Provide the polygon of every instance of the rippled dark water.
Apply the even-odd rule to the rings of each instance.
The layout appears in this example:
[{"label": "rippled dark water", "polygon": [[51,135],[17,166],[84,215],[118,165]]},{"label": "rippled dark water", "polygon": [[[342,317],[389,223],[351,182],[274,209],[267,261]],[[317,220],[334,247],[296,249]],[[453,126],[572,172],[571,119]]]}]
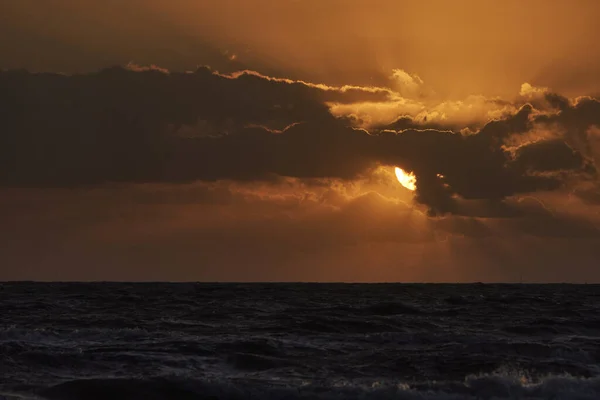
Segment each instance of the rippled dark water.
[{"label": "rippled dark water", "polygon": [[0,285],[0,398],[86,399],[418,399],[600,399],[600,285],[443,285],[245,284],[65,284],[13,283]]}]

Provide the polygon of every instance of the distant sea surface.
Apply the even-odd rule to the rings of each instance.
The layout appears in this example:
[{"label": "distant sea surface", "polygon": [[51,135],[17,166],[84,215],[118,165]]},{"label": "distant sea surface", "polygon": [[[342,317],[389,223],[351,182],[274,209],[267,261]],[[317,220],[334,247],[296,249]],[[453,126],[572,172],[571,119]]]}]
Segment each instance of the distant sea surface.
[{"label": "distant sea surface", "polygon": [[246,284],[0,283],[0,399],[100,400],[283,399],[555,399],[600,399],[600,285],[577,285],[295,284]]}]

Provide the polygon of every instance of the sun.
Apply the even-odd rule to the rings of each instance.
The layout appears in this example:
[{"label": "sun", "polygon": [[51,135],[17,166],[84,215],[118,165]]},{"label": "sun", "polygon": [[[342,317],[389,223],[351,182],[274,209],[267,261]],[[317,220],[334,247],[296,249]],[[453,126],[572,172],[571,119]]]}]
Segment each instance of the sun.
[{"label": "sun", "polygon": [[413,172],[408,173],[406,172],[402,169],[398,167],[395,168],[395,173],[399,183],[407,189],[413,191],[415,191],[417,187],[416,186],[416,177]]}]

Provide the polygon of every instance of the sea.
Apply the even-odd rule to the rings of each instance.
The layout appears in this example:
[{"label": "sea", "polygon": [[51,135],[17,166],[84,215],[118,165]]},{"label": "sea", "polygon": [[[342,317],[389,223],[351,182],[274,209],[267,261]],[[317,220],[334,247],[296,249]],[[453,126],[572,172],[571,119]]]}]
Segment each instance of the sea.
[{"label": "sea", "polygon": [[229,399],[236,400],[357,399],[445,400],[472,399],[600,399],[600,285],[459,284],[329,284],[295,283],[265,284],[153,283],[21,283],[0,283],[0,399],[97,400],[156,400]]}]

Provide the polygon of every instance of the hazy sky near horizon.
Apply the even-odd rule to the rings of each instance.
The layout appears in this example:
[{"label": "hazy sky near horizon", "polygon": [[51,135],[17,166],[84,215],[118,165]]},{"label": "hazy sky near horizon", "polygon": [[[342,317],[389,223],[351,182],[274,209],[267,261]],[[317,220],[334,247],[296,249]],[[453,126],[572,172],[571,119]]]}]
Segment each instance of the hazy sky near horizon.
[{"label": "hazy sky near horizon", "polygon": [[[589,0],[566,1],[384,0],[169,0],[0,0],[0,215],[4,228],[0,234],[0,279],[59,280],[392,281],[578,281],[600,281],[599,259],[600,193],[597,170],[600,160],[600,53],[598,49],[600,2]],[[396,166],[416,175],[416,192],[402,187],[393,173]]]}]

